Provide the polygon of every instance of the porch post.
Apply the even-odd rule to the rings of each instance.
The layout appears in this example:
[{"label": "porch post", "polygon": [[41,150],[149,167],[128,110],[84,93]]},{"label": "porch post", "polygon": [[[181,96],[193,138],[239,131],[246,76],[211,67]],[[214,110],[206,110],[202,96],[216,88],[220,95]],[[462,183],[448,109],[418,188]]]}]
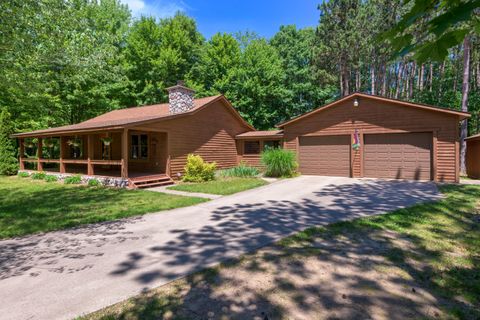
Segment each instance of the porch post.
[{"label": "porch post", "polygon": [[121,147],[122,157],[121,176],[123,178],[128,178],[128,130],[126,127],[123,131],[122,136],[122,149]]},{"label": "porch post", "polygon": [[24,155],[24,140],[25,139],[21,138],[19,140],[19,168],[20,170],[24,170],[25,168],[23,159]]},{"label": "porch post", "polygon": [[38,138],[37,153],[37,170],[39,171],[43,171],[43,165],[41,161],[41,159],[43,155],[43,143],[42,138]]},{"label": "porch post", "polygon": [[90,175],[94,175],[94,167],[91,161],[93,160],[94,154],[93,136],[90,134],[88,135],[87,136],[88,143],[87,148],[87,174]]},{"label": "porch post", "polygon": [[66,172],[65,168],[65,164],[63,161],[65,157],[65,150],[64,146],[65,144],[65,140],[63,136],[60,136],[60,154],[59,165],[59,169],[60,173],[64,173]]}]

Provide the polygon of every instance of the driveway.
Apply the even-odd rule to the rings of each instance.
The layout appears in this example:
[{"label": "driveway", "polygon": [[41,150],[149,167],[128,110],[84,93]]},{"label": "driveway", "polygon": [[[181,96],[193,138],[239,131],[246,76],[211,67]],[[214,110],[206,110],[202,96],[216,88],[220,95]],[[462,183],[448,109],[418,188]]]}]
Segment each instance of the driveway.
[{"label": "driveway", "polygon": [[248,252],[310,226],[328,224],[336,221],[379,214],[420,202],[434,200],[440,197],[435,185],[431,183],[326,177],[302,176],[194,206],[107,223],[97,224],[75,229],[32,236],[0,242],[0,313],[3,319],[68,319],[91,312],[205,267]]}]

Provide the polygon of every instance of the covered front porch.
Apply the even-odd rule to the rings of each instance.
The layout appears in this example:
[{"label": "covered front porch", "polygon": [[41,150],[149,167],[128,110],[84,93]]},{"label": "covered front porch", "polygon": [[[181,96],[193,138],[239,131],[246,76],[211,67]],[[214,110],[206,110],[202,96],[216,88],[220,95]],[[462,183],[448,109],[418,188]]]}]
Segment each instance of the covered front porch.
[{"label": "covered front porch", "polygon": [[65,132],[23,137],[19,137],[19,158],[20,170],[33,170],[61,174],[76,174],[94,177],[104,177],[128,179],[130,185],[140,182],[139,184],[146,184],[153,179],[169,176],[168,132],[141,131],[134,128],[125,129],[83,132]]}]

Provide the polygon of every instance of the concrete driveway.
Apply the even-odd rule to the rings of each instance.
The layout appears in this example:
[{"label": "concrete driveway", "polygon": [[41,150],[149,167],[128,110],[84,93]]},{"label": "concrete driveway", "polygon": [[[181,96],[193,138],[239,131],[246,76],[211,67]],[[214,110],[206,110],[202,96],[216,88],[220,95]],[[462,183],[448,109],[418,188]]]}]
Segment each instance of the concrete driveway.
[{"label": "concrete driveway", "polygon": [[335,221],[379,214],[420,202],[434,200],[440,197],[435,185],[431,183],[326,177],[302,176],[190,207],[146,215],[142,217],[86,226],[81,228],[26,237],[12,240],[0,241],[0,312],[2,319],[68,319],[91,312],[210,265],[255,249],[310,226],[327,224]]}]

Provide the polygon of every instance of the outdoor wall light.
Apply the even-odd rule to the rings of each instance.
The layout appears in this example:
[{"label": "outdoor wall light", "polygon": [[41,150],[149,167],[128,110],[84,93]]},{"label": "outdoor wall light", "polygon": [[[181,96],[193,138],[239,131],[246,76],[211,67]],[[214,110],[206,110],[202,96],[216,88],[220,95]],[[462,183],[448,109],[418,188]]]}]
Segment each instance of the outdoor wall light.
[{"label": "outdoor wall light", "polygon": [[359,106],[359,102],[358,99],[354,99],[354,104],[353,102],[354,107],[358,107]]}]

